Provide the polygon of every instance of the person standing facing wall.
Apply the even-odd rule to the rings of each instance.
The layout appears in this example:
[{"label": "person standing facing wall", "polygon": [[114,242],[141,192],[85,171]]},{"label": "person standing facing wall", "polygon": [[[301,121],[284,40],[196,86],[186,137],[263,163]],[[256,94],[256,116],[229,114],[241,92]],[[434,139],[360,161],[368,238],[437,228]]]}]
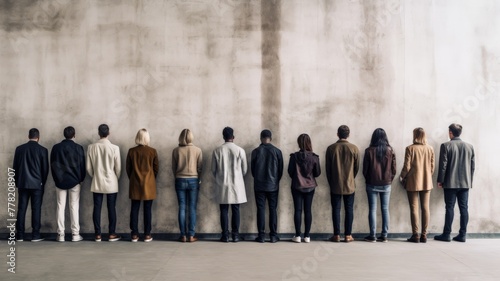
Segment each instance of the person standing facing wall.
[{"label": "person standing facing wall", "polygon": [[[381,128],[377,128],[372,135],[370,145],[365,151],[363,162],[363,172],[366,182],[366,189],[369,206],[369,213],[368,217],[370,230],[370,234],[364,240],[370,242],[387,242],[387,238],[388,234],[390,217],[389,212],[389,206],[391,191],[391,185],[396,173],[396,156],[390,144],[385,130]],[[380,201],[382,217],[382,227],[381,236],[376,239],[377,199],[380,195]]]},{"label": "person standing facing wall", "polygon": [[150,136],[148,131],[143,128],[138,131],[135,139],[136,147],[129,149],[126,160],[126,171],[129,178],[129,197],[131,200],[130,223],[131,233],[131,241],[136,243],[139,239],[138,222],[138,218],[141,201],[143,201],[144,242],[150,242],[154,239],[151,234],[152,226],[152,204],[154,199],[156,199],[156,179],[159,169],[158,155],[156,149],[150,147]]},{"label": "person standing facing wall", "polygon": [[240,215],[239,210],[240,204],[247,202],[244,180],[244,177],[247,172],[247,161],[245,151],[240,147],[233,143],[234,139],[233,129],[229,127],[225,127],[222,132],[225,143],[215,149],[212,155],[212,163],[211,170],[215,179],[216,193],[216,199],[220,206],[220,219],[222,231],[221,242],[229,242],[228,217],[228,210],[231,205],[232,218],[231,220],[232,234],[232,242],[240,242],[239,230],[240,222]]},{"label": "person standing facing wall", "polygon": [[119,147],[113,144],[108,140],[109,132],[109,127],[105,124],[101,124],[98,128],[98,132],[100,139],[95,143],[88,146],[86,162],[86,169],[88,173],[92,178],[91,189],[93,193],[94,206],[93,211],[93,219],[95,231],[95,241],[100,242],[102,238],[101,235],[101,211],[104,194],[106,194],[109,225],[109,241],[112,242],[122,239],[116,232],[116,200],[119,187],[118,182],[121,172],[121,163]]},{"label": "person standing facing wall", "polygon": [[[172,169],[175,179],[175,188],[177,196],[179,208],[178,213],[178,217],[180,233],[179,242],[195,242],[198,240],[195,236],[195,230],[197,218],[197,203],[200,185],[200,179],[202,171],[202,150],[193,145],[194,136],[190,129],[184,129],[179,136],[178,145],[172,152]],[[186,230],[186,208],[188,208],[189,216]]]},{"label": "person standing facing wall", "polygon": [[261,243],[265,243],[265,203],[267,198],[269,209],[269,216],[270,242],[274,243],[279,241],[277,230],[277,212],[279,189],[279,183],[283,174],[283,159],[282,152],[271,143],[272,139],[272,132],[266,129],[261,132],[260,137],[261,143],[258,148],[253,150],[251,156],[251,171],[254,178],[254,185],[255,197],[257,208],[257,221],[258,237],[254,240]]},{"label": "person standing facing wall", "polygon": [[69,203],[72,237],[72,241],[77,242],[84,239],[80,234],[79,213],[79,202],[80,198],[81,184],[84,180],[86,175],[85,154],[83,147],[75,142],[75,137],[76,133],[74,127],[68,125],[63,132],[65,139],[59,143],[53,146],[50,157],[52,176],[56,186],[57,210],[57,241],[61,242],[65,242],[65,216],[66,198],[69,197]]},{"label": "person standing facing wall", "polygon": [[442,234],[434,237],[435,240],[446,241],[450,241],[451,228],[454,216],[454,207],[458,198],[458,204],[460,212],[460,227],[459,234],[452,239],[461,243],[466,241],[467,226],[469,218],[468,211],[468,203],[469,189],[472,188],[473,176],[475,168],[475,156],[474,149],[472,145],[461,140],[460,136],[462,132],[462,126],[458,124],[451,124],[449,127],[449,135],[450,141],[442,144],[440,148],[438,179],[438,186],[444,190],[444,199],[446,207],[445,223]]},{"label": "person standing facing wall", "polygon": [[[432,175],[434,171],[434,150],[429,144],[428,146],[425,132],[423,128],[418,127],[413,130],[413,144],[405,148],[405,158],[402,170],[401,169],[400,180],[407,192],[411,216],[412,236],[406,241],[417,243],[421,242],[426,244],[427,240],[427,230],[430,218],[429,203],[431,190],[433,187],[433,182]],[[418,211],[419,201],[422,215],[421,222],[421,232],[419,236],[419,215]]]},{"label": "person standing facing wall", "polygon": [[25,217],[28,203],[31,199],[32,225],[32,242],[38,242],[44,240],[40,233],[41,223],[41,208],[44,190],[49,171],[49,165],[48,150],[39,144],[40,134],[38,129],[31,128],[28,135],[29,141],[26,143],[17,147],[14,156],[13,168],[16,172],[14,177],[19,197],[16,225],[17,234],[16,241],[23,241],[25,233]]},{"label": "person standing facing wall", "polygon": [[353,212],[355,192],[355,178],[359,169],[359,150],[357,146],[348,142],[347,139],[350,135],[350,131],[349,127],[345,125],[341,125],[338,129],[337,134],[339,140],[327,148],[326,155],[326,173],[331,193],[332,217],[334,230],[334,234],[329,240],[333,242],[340,242],[340,221],[341,201],[343,198],[345,213],[345,235],[344,242],[350,242],[355,240],[352,236]]}]

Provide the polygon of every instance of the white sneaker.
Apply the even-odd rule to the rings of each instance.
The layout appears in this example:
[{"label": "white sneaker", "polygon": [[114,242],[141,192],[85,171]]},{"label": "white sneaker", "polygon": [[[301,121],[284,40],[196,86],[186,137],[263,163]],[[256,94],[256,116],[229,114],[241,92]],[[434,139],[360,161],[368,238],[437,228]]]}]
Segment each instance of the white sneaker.
[{"label": "white sneaker", "polygon": [[58,234],[57,237],[57,241],[60,242],[65,242],[65,234]]},{"label": "white sneaker", "polygon": [[292,241],[297,243],[301,243],[301,237],[299,236],[294,236],[292,239]]},{"label": "white sneaker", "polygon": [[83,239],[83,237],[81,235],[77,234],[73,234],[72,237],[72,242],[76,242],[84,240]]},{"label": "white sneaker", "polygon": [[304,242],[306,243],[310,243],[310,237],[304,237]]}]

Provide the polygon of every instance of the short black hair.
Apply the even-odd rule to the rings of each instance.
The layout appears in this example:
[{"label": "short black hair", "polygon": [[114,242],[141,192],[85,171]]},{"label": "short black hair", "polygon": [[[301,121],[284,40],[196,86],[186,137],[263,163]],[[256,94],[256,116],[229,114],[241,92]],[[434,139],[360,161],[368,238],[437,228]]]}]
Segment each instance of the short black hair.
[{"label": "short black hair", "polygon": [[99,136],[103,138],[108,136],[109,134],[109,128],[107,124],[101,124],[100,126],[99,124],[98,130]]},{"label": "short black hair", "polygon": [[65,138],[69,140],[70,139],[74,138],[75,136],[75,131],[74,127],[70,126],[69,126],[65,128],[63,133]]},{"label": "short black hair", "polygon": [[225,127],[222,132],[224,140],[226,141],[230,140],[234,138],[234,130],[230,127]]},{"label": "short black hair", "polygon": [[460,124],[454,123],[449,126],[449,131],[452,132],[453,136],[455,137],[459,137],[461,135],[462,131],[462,126]]},{"label": "short black hair", "polygon": [[338,129],[337,133],[339,138],[342,139],[346,139],[348,138],[350,134],[350,130],[348,126],[344,125],[341,125]]},{"label": "short black hair", "polygon": [[272,139],[272,132],[270,130],[266,129],[265,129],[261,131],[260,136],[261,139],[265,139],[267,138]]},{"label": "short black hair", "polygon": [[38,139],[40,134],[39,135],[39,130],[37,128],[33,128],[29,130],[29,136],[28,134],[29,139]]}]

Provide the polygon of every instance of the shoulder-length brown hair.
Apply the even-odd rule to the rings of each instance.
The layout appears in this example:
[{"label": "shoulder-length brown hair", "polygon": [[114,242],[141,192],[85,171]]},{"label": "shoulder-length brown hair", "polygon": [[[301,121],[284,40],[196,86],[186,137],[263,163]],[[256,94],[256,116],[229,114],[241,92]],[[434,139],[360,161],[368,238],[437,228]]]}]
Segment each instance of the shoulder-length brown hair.
[{"label": "shoulder-length brown hair", "polygon": [[300,149],[301,150],[313,152],[312,146],[311,139],[308,134],[302,134],[298,136],[297,142]]}]

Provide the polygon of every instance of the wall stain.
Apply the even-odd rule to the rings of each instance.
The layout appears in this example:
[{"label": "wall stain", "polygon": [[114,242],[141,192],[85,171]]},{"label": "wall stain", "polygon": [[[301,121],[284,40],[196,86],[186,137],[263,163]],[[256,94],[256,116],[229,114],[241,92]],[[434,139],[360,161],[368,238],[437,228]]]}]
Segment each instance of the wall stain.
[{"label": "wall stain", "polygon": [[281,9],[281,0],[276,0],[272,1],[266,0],[261,0],[261,18],[262,40],[261,46],[262,58],[261,100],[262,106],[262,118],[261,123],[263,128],[269,128],[277,137],[274,142],[279,146],[281,105],[281,66],[279,54],[281,42],[280,31]]}]

